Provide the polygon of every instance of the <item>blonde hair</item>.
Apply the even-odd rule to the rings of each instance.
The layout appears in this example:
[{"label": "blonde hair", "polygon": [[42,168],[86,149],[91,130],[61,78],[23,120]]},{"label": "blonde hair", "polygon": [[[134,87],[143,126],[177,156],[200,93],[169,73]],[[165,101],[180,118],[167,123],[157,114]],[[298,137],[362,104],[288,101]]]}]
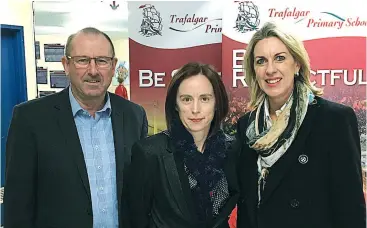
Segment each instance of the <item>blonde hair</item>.
[{"label": "blonde hair", "polygon": [[312,91],[314,95],[321,96],[323,93],[323,89],[317,87],[311,84],[310,79],[310,63],[308,54],[302,42],[290,34],[287,33],[280,29],[275,23],[271,22],[267,22],[253,35],[246,49],[246,52],[244,56],[244,60],[243,64],[245,76],[245,81],[248,86],[250,90],[250,100],[248,104],[249,108],[252,109],[256,108],[262,100],[264,98],[265,94],[261,89],[256,79],[256,75],[254,67],[254,49],[257,43],[263,39],[271,37],[275,37],[281,40],[287,48],[290,53],[293,57],[296,62],[300,65],[298,80],[302,83]]}]

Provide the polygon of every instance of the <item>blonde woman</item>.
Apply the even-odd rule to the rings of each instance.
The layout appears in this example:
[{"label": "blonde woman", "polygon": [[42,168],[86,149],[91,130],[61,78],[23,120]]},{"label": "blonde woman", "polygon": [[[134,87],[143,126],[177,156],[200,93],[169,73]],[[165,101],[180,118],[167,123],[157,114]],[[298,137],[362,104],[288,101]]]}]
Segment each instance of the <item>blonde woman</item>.
[{"label": "blonde woman", "polygon": [[322,90],[310,84],[310,65],[308,55],[302,43],[290,34],[286,33],[273,23],[267,23],[254,34],[247,47],[244,62],[247,83],[250,91],[250,111],[238,121],[236,149],[240,151],[238,171],[241,197],[238,206],[238,228],[266,228],[271,227],[294,228],[366,228],[366,211],[362,183],[360,142],[356,116],[352,108],[323,99]]}]

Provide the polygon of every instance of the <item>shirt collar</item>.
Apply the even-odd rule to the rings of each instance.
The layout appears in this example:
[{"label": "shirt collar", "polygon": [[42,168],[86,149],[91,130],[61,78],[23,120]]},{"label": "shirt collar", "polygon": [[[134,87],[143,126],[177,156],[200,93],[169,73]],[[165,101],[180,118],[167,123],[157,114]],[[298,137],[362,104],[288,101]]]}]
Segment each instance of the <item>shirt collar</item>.
[{"label": "shirt collar", "polygon": [[[282,111],[284,110],[287,105],[291,100],[293,96],[293,92],[288,99],[283,105],[280,109],[275,111],[277,117],[278,116],[279,116]],[[264,103],[264,108],[265,116],[269,118],[270,118],[269,105],[268,100],[266,97]]]},{"label": "shirt collar", "polygon": [[[74,118],[80,110],[82,110],[86,111],[80,105],[74,96],[71,90],[71,86],[69,86],[69,98],[73,115]],[[105,94],[107,94],[107,98],[106,102],[101,110],[100,110],[96,112],[104,113],[104,112],[108,114],[109,117],[111,114],[111,108],[110,97],[108,93]]]}]

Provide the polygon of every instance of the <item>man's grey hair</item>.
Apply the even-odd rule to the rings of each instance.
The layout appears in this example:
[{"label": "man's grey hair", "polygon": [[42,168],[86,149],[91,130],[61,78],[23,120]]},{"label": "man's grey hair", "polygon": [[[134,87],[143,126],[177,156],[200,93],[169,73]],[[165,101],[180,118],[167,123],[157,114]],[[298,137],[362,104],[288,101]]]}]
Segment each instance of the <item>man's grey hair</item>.
[{"label": "man's grey hair", "polygon": [[73,34],[70,35],[67,40],[65,51],[65,56],[70,56],[72,49],[72,42],[76,35],[80,34],[80,33],[84,34],[88,34],[101,35],[105,37],[108,41],[110,44],[112,53],[112,57],[115,57],[115,49],[111,39],[110,38],[107,34],[93,27],[86,27]]}]

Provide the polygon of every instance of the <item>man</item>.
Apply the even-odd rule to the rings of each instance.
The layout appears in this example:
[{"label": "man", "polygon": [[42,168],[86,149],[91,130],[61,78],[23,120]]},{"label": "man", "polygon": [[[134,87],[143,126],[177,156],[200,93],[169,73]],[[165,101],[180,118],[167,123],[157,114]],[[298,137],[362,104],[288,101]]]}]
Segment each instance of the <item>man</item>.
[{"label": "man", "polygon": [[131,145],[147,135],[147,124],[146,113],[142,107],[107,91],[112,79],[117,60],[112,42],[108,36],[95,28],[86,28],[68,38],[62,63],[70,81],[70,86],[62,92],[18,105],[14,109],[13,116],[8,135],[6,151],[6,175],[4,201],[4,224],[6,228],[50,227],[87,228],[105,228],[123,227],[125,220],[120,215],[122,206],[124,206],[122,194],[123,176],[124,171],[130,162]]}]

